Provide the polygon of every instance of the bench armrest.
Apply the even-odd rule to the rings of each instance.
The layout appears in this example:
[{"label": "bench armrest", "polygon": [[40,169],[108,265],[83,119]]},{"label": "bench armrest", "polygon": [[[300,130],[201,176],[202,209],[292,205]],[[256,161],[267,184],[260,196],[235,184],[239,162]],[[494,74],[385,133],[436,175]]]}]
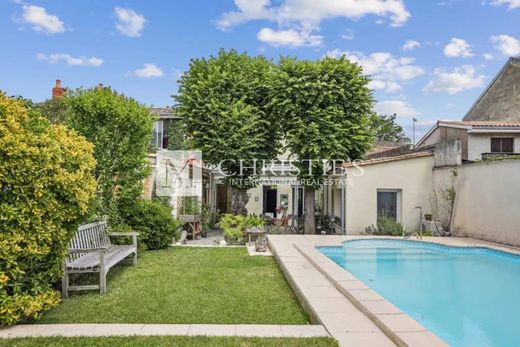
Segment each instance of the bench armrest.
[{"label": "bench armrest", "polygon": [[68,250],[68,254],[82,253],[101,252],[105,252],[109,249],[106,247],[103,247],[99,248],[81,249],[74,248],[76,249],[70,249]]},{"label": "bench armrest", "polygon": [[132,244],[133,246],[137,246],[137,236],[139,236],[139,233],[135,232],[112,232],[107,234],[110,236],[115,237],[132,237]]}]

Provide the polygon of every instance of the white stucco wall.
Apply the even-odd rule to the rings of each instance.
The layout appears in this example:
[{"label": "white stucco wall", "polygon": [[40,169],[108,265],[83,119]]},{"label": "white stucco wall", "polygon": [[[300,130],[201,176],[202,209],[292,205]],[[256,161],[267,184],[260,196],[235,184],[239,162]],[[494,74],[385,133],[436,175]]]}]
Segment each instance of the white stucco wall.
[{"label": "white stucco wall", "polygon": [[[505,161],[483,162],[463,165],[457,168],[457,177],[453,186],[457,194],[453,216],[452,227],[456,236],[465,236],[502,243],[520,246],[520,184],[518,180],[520,172],[520,160],[507,160]],[[434,169],[435,190],[441,189],[451,182],[452,168]]]},{"label": "white stucco wall", "polygon": [[[259,185],[252,189],[248,190],[248,194],[250,194],[249,200],[246,206],[249,214],[254,214],[258,215],[263,213],[263,185]],[[288,195],[288,208],[287,213],[290,214],[292,213],[292,203],[293,205],[292,196],[292,186],[289,184],[276,184],[276,180],[283,182],[295,181],[295,177],[284,177],[280,176],[273,179],[272,185],[275,185],[277,190],[277,196],[276,207],[280,206],[281,202],[281,195],[285,194]],[[262,177],[262,179],[267,180],[267,177]],[[266,183],[264,185],[270,185],[272,184]]]},{"label": "white stucco wall", "polygon": [[[399,219],[403,223],[411,209],[416,206],[421,206],[424,213],[431,213],[430,201],[433,188],[432,170],[434,163],[433,155],[429,156],[363,166],[364,175],[360,177],[349,177],[351,183],[347,188],[346,216],[347,234],[358,234],[364,232],[366,227],[377,223],[377,189],[392,189],[401,190],[401,206]],[[411,219],[406,231],[415,231],[419,229],[419,219],[418,214]]]},{"label": "white stucco wall", "polygon": [[514,137],[514,149],[515,153],[520,153],[520,134],[503,133],[489,134],[479,134],[471,133],[468,137],[468,160],[474,161],[482,158],[481,154],[491,152],[491,137]]}]

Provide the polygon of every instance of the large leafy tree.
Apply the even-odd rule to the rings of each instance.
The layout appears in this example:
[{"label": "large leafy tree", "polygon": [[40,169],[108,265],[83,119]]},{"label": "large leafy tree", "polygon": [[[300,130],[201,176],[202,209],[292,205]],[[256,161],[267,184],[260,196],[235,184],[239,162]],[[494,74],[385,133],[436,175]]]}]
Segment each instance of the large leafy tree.
[{"label": "large leafy tree", "polygon": [[132,199],[138,199],[142,192],[142,181],[149,173],[150,168],[146,159],[147,153],[147,147],[151,136],[153,122],[148,109],[133,99],[117,93],[109,88],[95,88],[86,90],[77,90],[68,94],[66,98],[67,111],[66,123],[94,144],[94,155],[97,161],[96,174],[99,202],[98,206],[100,215],[107,214],[114,218],[118,218],[117,205],[121,197]]},{"label": "large leafy tree", "polygon": [[247,189],[255,185],[251,179],[255,174],[254,170],[240,171],[240,159],[246,167],[255,165],[254,159],[273,159],[276,155],[278,145],[276,123],[267,110],[268,86],[267,81],[273,69],[272,63],[263,57],[251,57],[244,53],[240,54],[233,50],[229,51],[221,50],[218,55],[205,59],[195,59],[191,61],[189,69],[179,80],[179,94],[174,98],[178,102],[177,113],[185,123],[189,141],[192,148],[201,150],[205,163],[219,165],[227,175],[226,181],[232,189],[231,213],[247,214],[245,206],[248,200]]},{"label": "large leafy tree", "polygon": [[[361,68],[344,58],[339,59],[327,58],[317,61],[298,60],[291,58],[281,58],[276,74],[270,83],[270,106],[273,116],[281,120],[286,146],[296,159],[294,163],[299,169],[298,177],[305,187],[305,233],[315,232],[315,190],[322,184],[324,167],[328,160],[341,159],[359,159],[370,147],[373,140],[369,125],[373,100],[371,92],[367,86],[369,79],[363,75]],[[311,166],[309,160],[313,160]]]},{"label": "large leafy tree", "polygon": [[389,115],[381,115],[373,114],[371,117],[371,124],[370,126],[374,134],[376,140],[383,141],[389,141],[403,143],[409,143],[410,139],[406,135],[403,127],[396,122],[397,114]]},{"label": "large leafy tree", "polygon": [[52,98],[38,104],[36,104],[34,108],[43,116],[48,119],[51,123],[56,124],[62,124],[66,122],[68,114],[67,109],[67,99],[62,97],[58,97],[56,98]]}]

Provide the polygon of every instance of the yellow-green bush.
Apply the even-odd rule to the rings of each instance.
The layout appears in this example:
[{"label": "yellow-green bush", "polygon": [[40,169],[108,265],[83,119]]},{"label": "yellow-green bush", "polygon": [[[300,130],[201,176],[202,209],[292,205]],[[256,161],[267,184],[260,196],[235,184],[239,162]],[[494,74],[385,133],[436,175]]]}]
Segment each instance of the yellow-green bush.
[{"label": "yellow-green bush", "polygon": [[265,220],[259,216],[253,215],[246,216],[240,215],[224,214],[221,219],[220,226],[222,230],[224,235],[225,236],[231,239],[239,239],[245,236],[245,230],[254,227],[260,228],[264,226]]},{"label": "yellow-green bush", "polygon": [[92,174],[96,164],[93,155],[93,146],[84,138],[62,125],[51,125],[41,117],[33,113],[29,114],[23,104],[7,97],[0,91],[0,324],[7,325],[30,319],[38,318],[41,313],[56,304],[59,299],[58,293],[52,286],[61,276],[67,247],[79,220],[87,211],[89,203],[95,192],[96,184]]}]

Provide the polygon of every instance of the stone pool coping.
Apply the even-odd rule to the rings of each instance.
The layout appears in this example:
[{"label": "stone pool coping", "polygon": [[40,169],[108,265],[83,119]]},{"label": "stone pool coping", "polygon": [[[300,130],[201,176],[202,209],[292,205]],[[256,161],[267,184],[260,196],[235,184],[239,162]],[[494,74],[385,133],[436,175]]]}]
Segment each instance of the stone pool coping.
[{"label": "stone pool coping", "polygon": [[[268,235],[269,246],[275,258],[304,308],[315,323],[322,324],[343,346],[374,346],[376,337],[381,345],[416,346],[449,346],[445,342],[366,285],[349,272],[338,265],[316,249],[316,247],[341,246],[343,241],[366,239],[384,239],[403,240],[399,237],[377,236],[295,235]],[[469,238],[445,237],[424,237],[420,242],[432,243],[454,247],[481,247],[520,255],[520,248]],[[348,328],[353,325],[349,321],[353,316],[357,321],[361,312],[374,326],[363,323],[364,328],[359,330]],[[342,302],[337,293],[350,302],[355,310]],[[335,321],[331,319],[331,308],[334,304]],[[382,333],[387,340],[383,339],[378,333]],[[321,301],[317,301],[317,295],[321,297]],[[315,294],[319,290],[323,294]]]}]

